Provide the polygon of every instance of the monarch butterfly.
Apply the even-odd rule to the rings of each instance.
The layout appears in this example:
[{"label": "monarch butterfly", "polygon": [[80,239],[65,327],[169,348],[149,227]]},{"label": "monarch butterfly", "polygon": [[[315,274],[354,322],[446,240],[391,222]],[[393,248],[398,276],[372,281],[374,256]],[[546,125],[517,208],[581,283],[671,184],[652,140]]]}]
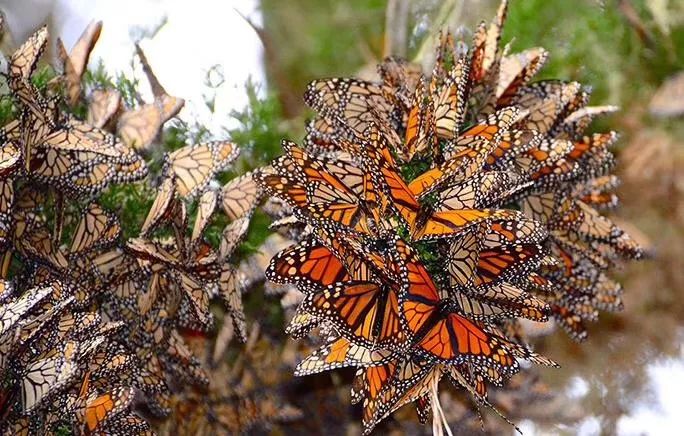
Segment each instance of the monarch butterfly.
[{"label": "monarch butterfly", "polygon": [[530,179],[534,182],[535,188],[545,188],[557,186],[561,182],[575,176],[577,172],[578,165],[567,157],[573,146],[571,142],[563,140],[544,140],[536,147],[532,148],[516,157],[515,164],[520,169],[523,174],[528,174]]},{"label": "monarch butterfly", "polygon": [[94,431],[92,434],[96,435],[121,434],[141,436],[153,436],[154,434],[151,430],[149,424],[144,420],[133,414],[130,414],[121,416],[121,415],[110,418],[99,427],[99,430]]},{"label": "monarch butterfly", "polygon": [[386,365],[360,369],[354,384],[352,396],[357,401],[363,401],[363,410],[362,421],[364,429],[363,434],[369,434],[377,423],[407,402],[411,402],[417,398],[406,399],[405,395],[422,385],[421,381],[425,379],[432,371],[439,370],[438,366],[419,356],[411,354],[405,357],[400,358]]},{"label": "monarch butterfly", "polygon": [[438,137],[444,139],[454,139],[458,137],[459,131],[464,120],[468,98],[469,84],[469,68],[465,58],[459,58],[449,72],[443,83],[437,89],[436,79],[438,76],[433,75],[433,81],[431,85],[432,90],[438,97],[434,99],[433,106],[435,122],[434,130]]},{"label": "monarch butterfly", "polygon": [[207,375],[198,359],[194,356],[183,339],[180,335],[177,330],[173,330],[170,335],[168,340],[166,360],[171,365],[171,371],[177,374],[181,380],[185,379],[198,386],[205,386],[209,384],[209,380]]},{"label": "monarch butterfly", "polygon": [[224,212],[229,219],[234,220],[240,217],[250,215],[261,199],[261,191],[259,186],[254,179],[254,173],[250,172],[239,177],[225,184],[221,190],[221,204]]},{"label": "monarch butterfly", "polygon": [[96,255],[92,259],[90,263],[96,272],[97,278],[114,286],[123,279],[133,277],[138,270],[138,265],[134,256],[129,255],[120,248],[112,248]]},{"label": "monarch butterfly", "polygon": [[297,182],[301,183],[306,180],[302,167],[304,166],[303,162],[309,161],[308,155],[304,150],[300,149],[296,143],[286,140],[281,140],[281,146],[286,153],[282,156],[275,159],[270,165],[260,169],[255,173],[258,175],[270,175],[274,174],[285,175]]},{"label": "monarch butterfly", "polygon": [[506,282],[493,284],[481,287],[476,290],[471,290],[467,288],[460,288],[452,294],[462,311],[474,320],[483,320],[506,317],[521,317],[541,322],[547,320],[550,310],[548,303]]},{"label": "monarch butterfly", "polygon": [[533,269],[541,263],[541,249],[536,244],[545,233],[535,230],[534,221],[528,226],[532,234],[532,238],[527,239],[521,230],[526,228],[510,221],[503,221],[488,225],[476,226],[452,242],[449,251],[447,266],[451,285],[471,287],[489,283],[495,280],[503,280],[518,276],[518,268]]},{"label": "monarch butterfly", "polygon": [[103,130],[95,127],[73,118],[68,118],[60,126],[60,128],[55,130],[45,137],[38,146],[41,148],[50,148],[62,151],[89,152],[93,154],[92,158],[102,157],[109,158],[117,158],[124,162],[129,163],[136,160],[136,155],[129,148],[118,142],[114,136]]},{"label": "monarch butterfly", "polygon": [[576,91],[579,87],[578,83],[573,82],[574,88],[569,88],[569,91],[558,96],[554,95],[549,96],[539,101],[530,102],[530,107],[520,106],[527,111],[524,117],[517,123],[517,127],[524,129],[529,129],[534,130],[542,134],[549,134],[559,122],[564,109],[572,97],[572,92]]},{"label": "monarch butterfly", "polygon": [[57,125],[58,112],[55,99],[45,99],[30,81],[30,77],[36,68],[38,61],[45,49],[48,36],[47,27],[43,26],[38,30],[21,46],[11,56],[9,64],[9,77],[8,84],[14,97],[19,100],[20,118],[22,122],[21,137],[23,144],[23,153],[25,162],[28,170],[32,147],[50,130]]},{"label": "monarch butterfly", "polygon": [[487,156],[485,168],[489,170],[507,170],[512,167],[517,157],[526,152],[539,146],[543,138],[541,134],[532,130],[516,129],[512,129],[502,133],[500,140],[496,148]]},{"label": "monarch butterfly", "polygon": [[31,76],[35,69],[38,61],[44,51],[47,44],[48,34],[47,26],[42,26],[23,44],[10,56],[9,69],[10,77],[15,80],[19,79],[23,80],[27,79]]},{"label": "monarch butterfly", "polygon": [[81,195],[97,193],[111,183],[131,182],[147,175],[147,167],[139,156],[120,145],[113,143],[107,144],[108,138],[114,138],[98,129],[73,122],[52,133],[48,139],[53,138],[58,142],[53,143],[47,142],[43,145],[35,148],[35,152],[31,158],[29,167],[31,176],[39,181],[56,185],[64,190],[69,195]]},{"label": "monarch butterfly", "polygon": [[89,94],[88,111],[86,117],[86,123],[98,128],[104,128],[108,126],[117,113],[121,110],[121,95],[117,89],[95,89]]},{"label": "monarch butterfly", "polygon": [[242,217],[227,225],[224,229],[221,236],[221,240],[219,248],[219,258],[223,260],[231,257],[247,232],[250,222],[249,217]]},{"label": "monarch butterfly", "polygon": [[139,149],[145,149],[155,140],[164,124],[170,119],[176,116],[184,106],[185,100],[171,96],[165,91],[154,74],[142,49],[136,43],[136,52],[141,62],[143,70],[150,84],[154,97],[154,102],[124,112],[120,115],[117,125],[117,132],[126,145]]},{"label": "monarch butterfly", "polygon": [[[518,90],[518,94],[515,102],[523,108],[530,109],[534,107],[544,107],[544,102],[551,100],[555,100],[559,105],[557,119],[552,122],[555,125],[564,119],[569,114],[586,105],[586,99],[589,97],[578,82],[569,82],[557,80],[542,80],[522,87]],[[552,138],[558,132],[555,128],[548,131]]]},{"label": "monarch butterfly", "polygon": [[53,242],[51,233],[44,224],[27,223],[20,219],[16,226],[15,232],[16,248],[25,255],[39,262],[46,262],[59,269],[65,270],[68,266],[68,262],[62,249]]},{"label": "monarch butterfly", "polygon": [[302,304],[303,309],[315,316],[323,317],[340,331],[341,335],[358,344],[372,349],[381,348],[395,348],[403,346],[407,339],[401,325],[399,310],[399,300],[396,290],[384,285],[361,281],[337,282],[326,287],[320,292],[307,295]]},{"label": "monarch butterfly", "polygon": [[320,115],[309,121],[306,126],[306,134],[304,142],[304,145],[307,151],[317,154],[321,152],[333,150],[337,147],[336,144],[340,134],[338,132],[334,121],[324,116]]},{"label": "monarch butterfly", "polygon": [[[475,68],[474,77],[477,79],[484,77],[484,74],[493,68],[498,60],[496,59],[499,53],[498,47],[501,36],[501,32],[507,15],[508,5],[508,1],[502,1],[498,8],[497,13],[486,31],[486,39],[481,43],[474,43],[472,67],[470,68]],[[476,41],[480,36],[476,35]]]},{"label": "monarch butterfly", "polygon": [[593,284],[592,289],[591,304],[599,310],[614,311],[612,312],[623,310],[622,293],[622,289],[619,283],[617,283],[609,278],[604,273],[599,273]]},{"label": "monarch butterfly", "polygon": [[90,55],[100,35],[102,27],[102,21],[91,22],[81,35],[69,54],[60,39],[57,39],[58,54],[61,61],[67,87],[67,103],[73,107],[77,102],[80,97],[81,91],[81,83],[82,77],[86,69]]},{"label": "monarch butterfly", "polygon": [[115,217],[107,213],[96,203],[92,203],[83,214],[75,229],[71,246],[69,250],[70,255],[80,253],[104,246],[112,242],[117,239],[121,232],[120,225]]},{"label": "monarch butterfly", "polygon": [[215,141],[184,147],[169,154],[165,162],[164,174],[168,176],[172,175],[179,195],[184,198],[191,197],[204,190],[213,176],[235,160],[239,154],[239,150],[233,143],[225,141]]},{"label": "monarch butterfly", "polygon": [[392,97],[396,99],[398,103],[406,107],[410,107],[410,93],[417,88],[423,77],[422,70],[420,66],[414,63],[408,62],[401,58],[391,56],[384,59],[377,67],[377,71],[382,80],[384,86],[383,89],[391,89],[391,92],[385,91],[388,95],[388,97]]},{"label": "monarch butterfly", "polygon": [[48,135],[57,128],[59,115],[54,99],[47,100],[42,97],[37,89],[27,80],[18,82],[15,88],[14,95],[18,98],[22,107],[19,118],[21,126],[18,136],[22,144],[22,151],[26,170],[29,170],[34,147],[38,144]]},{"label": "monarch butterfly", "polygon": [[93,380],[97,380],[103,378],[111,378],[122,372],[131,369],[135,364],[135,358],[124,349],[117,347],[108,347],[107,350],[97,352],[92,356],[88,365],[89,371]]},{"label": "monarch butterfly", "polygon": [[192,312],[196,318],[202,325],[206,325],[210,324],[212,320],[212,316],[209,310],[209,295],[205,286],[201,281],[188,274],[180,274],[180,287],[188,298],[186,301],[189,301]]},{"label": "monarch butterfly", "polygon": [[446,162],[423,173],[409,184],[409,190],[419,198],[429,194],[449,180],[463,181],[471,176],[484,165],[487,157],[498,145],[502,134],[508,129],[518,113],[517,108],[504,108],[481,123],[465,131],[454,143],[453,147],[448,147],[445,151]]},{"label": "monarch butterfly", "polygon": [[164,96],[157,99],[152,103],[145,104],[137,108],[125,111],[119,117],[116,130],[123,143],[138,150],[147,148],[155,139],[159,133],[165,122],[176,116],[180,111],[184,105],[184,100],[169,96]]},{"label": "monarch butterfly", "polygon": [[563,306],[553,304],[551,307],[554,318],[557,322],[575,341],[580,342],[586,340],[588,334],[585,326],[580,316]]},{"label": "monarch butterfly", "polygon": [[388,350],[379,349],[373,350],[351,342],[345,338],[336,338],[338,339],[329,340],[327,344],[321,347],[298,364],[295,370],[295,376],[303,376],[339,368],[350,366],[374,366],[383,364],[393,358],[393,353]]},{"label": "monarch butterfly", "polygon": [[587,241],[579,234],[573,230],[557,228],[550,231],[549,233],[555,243],[564,250],[569,251],[573,251],[581,254],[581,256],[587,259],[597,267],[601,269],[607,269],[611,264],[615,256],[615,250],[607,244],[597,243],[592,243]]},{"label": "monarch butterfly", "polygon": [[451,210],[445,209],[434,211],[426,218],[424,224],[418,227],[416,232],[412,235],[415,241],[445,238],[449,238],[457,236],[470,227],[489,220],[517,219],[522,215],[518,212],[513,210],[499,209],[465,209]]},{"label": "monarch butterfly", "polygon": [[[396,144],[395,149],[404,161],[408,162],[412,160],[414,155],[432,147],[432,123],[434,123],[434,116],[430,106],[429,96],[426,100],[425,91],[425,82],[421,79],[418,83],[414,94],[412,103],[406,123],[406,129],[405,138],[402,144]],[[382,131],[389,132],[393,131],[390,127]]]},{"label": "monarch butterfly", "polygon": [[298,307],[285,330],[285,333],[292,337],[294,339],[300,339],[306,337],[314,327],[320,324],[323,320],[319,317],[312,315]]},{"label": "monarch butterfly", "polygon": [[[376,337],[389,344],[401,342],[405,339],[397,322],[396,292],[372,281],[374,276],[371,271],[383,272],[383,274],[393,274],[381,263],[388,263],[392,261],[380,253],[358,246],[344,246],[324,233],[321,235],[334,249],[308,241],[285,251],[273,259],[267,271],[268,275],[274,277],[278,282],[297,283],[308,294],[301,306],[304,311],[316,318],[329,316],[334,318],[338,328],[344,329],[344,335],[358,336],[368,344]],[[337,282],[331,281],[339,278],[346,281]],[[346,268],[353,274],[347,275]],[[332,313],[323,314],[327,310]]]},{"label": "monarch butterfly", "polygon": [[14,193],[14,183],[10,178],[5,180],[0,180],[0,241],[4,242],[10,237],[12,218],[12,207],[14,203],[15,196]]},{"label": "monarch butterfly", "polygon": [[[73,303],[75,297],[71,296],[63,299],[55,304],[48,301],[39,306],[39,310],[34,311],[39,314],[31,317],[25,317],[17,321],[14,326],[15,333],[11,339],[6,337],[0,340],[0,368],[6,368],[11,359],[16,359],[17,353],[21,354],[21,352],[26,350],[26,345],[39,335],[50,321]],[[25,367],[29,362],[25,359],[31,356],[24,355],[20,366]]]},{"label": "monarch butterfly", "polygon": [[175,185],[173,179],[169,177],[163,179],[163,180],[158,188],[156,197],[141,228],[141,236],[145,236],[151,232],[164,219],[168,219],[172,211],[175,198]]},{"label": "monarch butterfly", "polygon": [[478,286],[482,284],[489,284],[495,281],[510,279],[526,272],[529,272],[537,267],[540,262],[542,250],[541,245],[535,244],[519,244],[514,246],[501,246],[494,248],[488,248],[480,251],[477,266],[475,284]]},{"label": "monarch butterfly", "polygon": [[396,210],[411,230],[415,231],[416,219],[420,206],[414,194],[399,173],[394,160],[387,146],[387,142],[383,135],[379,132],[376,124],[371,124],[366,136],[368,137],[367,152],[370,156],[370,163],[375,170],[371,174],[372,180],[377,189],[383,191],[386,197],[393,201],[387,201],[381,197],[376,200],[384,209],[384,203]]},{"label": "monarch butterfly", "polygon": [[295,283],[305,290],[315,291],[318,286],[327,286],[337,282],[347,281],[350,277],[345,266],[329,248],[313,239],[306,239],[301,242],[286,249],[274,256],[265,272],[267,278],[276,283]]},{"label": "monarch butterfly", "polygon": [[433,208],[443,210],[478,209],[488,207],[495,207],[507,200],[515,193],[530,185],[529,181],[525,182],[511,172],[497,171],[483,171],[466,180],[439,191]]},{"label": "monarch butterfly", "polygon": [[603,106],[599,106],[583,107],[573,112],[567,116],[559,126],[559,136],[568,138],[569,139],[575,139],[582,136],[583,133],[593,120],[595,117],[616,112],[619,108],[618,106],[608,105]]},{"label": "monarch butterfly", "polygon": [[593,134],[591,137],[584,137],[578,141],[574,141],[572,150],[568,154],[568,158],[580,163],[586,169],[587,175],[594,176],[599,175],[611,167],[613,163],[612,158],[612,154],[607,150],[617,139],[617,134],[613,132]]},{"label": "monarch butterfly", "polygon": [[164,246],[156,241],[152,241],[141,238],[132,238],[127,241],[126,248],[130,253],[139,258],[153,262],[156,262],[177,268],[182,268],[182,261]]},{"label": "monarch butterfly", "polygon": [[453,35],[449,30],[444,31],[440,31],[438,35],[439,44],[437,45],[436,50],[435,59],[432,72],[432,82],[435,86],[446,77],[449,67],[455,65],[454,58],[458,56],[457,50]]},{"label": "monarch butterfly", "polygon": [[134,394],[133,388],[129,387],[117,387],[110,391],[94,398],[88,401],[81,415],[77,415],[79,420],[88,432],[93,432],[102,426],[108,421],[127,410],[132,403]]},{"label": "monarch butterfly", "polygon": [[541,48],[532,48],[519,53],[502,57],[497,82],[497,88],[495,92],[498,107],[502,107],[507,106],[514,102],[517,104],[519,100],[514,100],[518,93],[521,87],[525,86],[538,72],[544,65],[548,57],[548,52]]},{"label": "monarch butterfly", "polygon": [[121,382],[125,385],[129,385],[145,393],[149,398],[151,407],[151,411],[157,415],[164,415],[168,414],[168,409],[165,413],[162,409],[164,408],[163,404],[167,402],[169,389],[162,372],[159,358],[155,355],[148,355],[145,361],[144,359],[136,372],[121,373]]},{"label": "monarch butterfly", "polygon": [[101,318],[96,312],[79,312],[75,313],[65,312],[49,321],[52,330],[51,335],[40,337],[34,344],[39,349],[52,347],[62,342],[69,340],[77,341],[78,345],[76,347],[79,358],[91,354],[94,349],[106,338],[114,334],[123,325],[120,323],[103,323]]},{"label": "monarch butterfly", "polygon": [[416,411],[419,421],[423,426],[427,423],[432,413],[431,400],[429,394],[425,394],[416,400],[415,399]]},{"label": "monarch butterfly", "polygon": [[[393,380],[389,387],[383,396],[383,400],[377,411],[376,419],[379,421],[384,419],[396,410],[407,404],[415,402],[420,421],[426,420],[430,410],[426,408],[430,406],[431,397],[433,393],[434,386],[438,384],[442,377],[444,369],[439,365],[434,365],[418,366],[420,371],[412,370],[406,372],[406,367],[417,365],[413,362],[406,366],[403,371],[396,371],[397,380]],[[406,381],[402,378],[409,376],[410,383],[402,384]],[[400,377],[398,376],[403,372],[405,374]],[[427,407],[424,402],[427,401]]]},{"label": "monarch butterfly", "polygon": [[546,221],[549,228],[555,237],[563,244],[577,247],[583,254],[588,256],[599,265],[604,265],[605,262],[600,254],[592,254],[596,250],[581,241],[596,241],[628,257],[637,258],[642,255],[642,250],[635,241],[608,219],[602,216],[592,207],[578,200],[571,200],[554,193],[547,193],[534,196],[528,196],[522,201],[523,212],[529,216]]},{"label": "monarch butterfly", "polygon": [[234,329],[241,341],[245,342],[247,338],[245,318],[241,296],[245,287],[245,281],[243,273],[227,263],[224,263],[221,268],[221,272],[218,280],[219,294],[227,311],[227,316],[230,316]]},{"label": "monarch butterfly", "polygon": [[[0,337],[5,341],[4,335],[20,318],[26,315],[29,310],[53,292],[52,286],[40,287],[42,288],[32,289],[27,291],[19,297],[10,301],[4,302],[0,309]],[[4,289],[3,296],[9,287],[8,282],[2,281]]]},{"label": "monarch butterfly", "polygon": [[555,228],[560,227],[575,231],[586,238],[602,240],[609,240],[617,236],[616,233],[619,232],[608,218],[602,216],[594,209],[582,202],[578,200],[569,203],[566,199],[562,206],[561,215],[551,223],[550,228]]},{"label": "monarch butterfly", "polygon": [[[352,386],[351,395],[352,405],[362,401],[366,404],[373,402],[381,392],[388,382],[396,369],[399,359],[394,359],[382,365],[364,367],[357,370]],[[364,411],[364,418],[367,413]],[[364,409],[368,408],[366,405]]]},{"label": "monarch butterfly", "polygon": [[194,225],[191,236],[191,242],[193,243],[198,240],[206,228],[209,224],[218,202],[218,193],[212,190],[208,190],[202,194],[199,200],[197,208],[197,212]]},{"label": "monarch butterfly", "polygon": [[604,209],[608,209],[616,207],[618,203],[618,199],[616,195],[610,191],[614,190],[619,184],[619,179],[613,175],[606,175],[590,180],[574,189],[573,195],[578,198],[583,202],[596,208]]},{"label": "monarch butterfly", "polygon": [[0,177],[4,178],[11,175],[18,166],[21,156],[20,146],[13,140],[8,138],[7,131],[5,130],[0,130]]},{"label": "monarch butterfly", "polygon": [[491,113],[496,105],[496,81],[498,77],[501,54],[499,47],[501,32],[507,12],[508,2],[502,1],[495,17],[487,28],[484,22],[479,25],[474,34],[471,52],[470,67],[471,97],[469,103],[473,108],[475,113]]},{"label": "monarch butterfly", "polygon": [[[160,270],[169,275],[169,280],[157,284],[167,283],[171,285],[177,283],[180,290],[186,295],[193,310],[194,315],[203,323],[207,322],[211,316],[208,311],[209,303],[209,296],[202,280],[195,275],[200,277],[206,274],[216,279],[218,273],[213,262],[214,254],[210,252],[206,253],[206,257],[200,254],[195,261],[186,263],[181,260],[178,253],[173,253],[167,250],[159,243],[138,238],[128,240],[126,248],[137,257],[159,265]],[[161,280],[164,276],[159,276],[156,280]],[[204,249],[201,245],[197,248]]]},{"label": "monarch butterfly", "polygon": [[304,97],[306,103],[321,114],[332,119],[342,119],[356,134],[362,134],[368,127],[372,119],[372,111],[379,113],[383,119],[391,119],[392,106],[386,99],[387,92],[383,89],[383,86],[369,82],[352,79],[342,79],[335,78],[331,79],[313,81],[307,87]]},{"label": "monarch butterfly", "polygon": [[29,413],[41,404],[48,396],[53,394],[58,389],[72,380],[75,375],[75,367],[73,360],[76,357],[72,351],[76,346],[74,342],[67,342],[61,350],[53,352],[26,365],[21,376],[21,387],[22,409],[24,413]]},{"label": "monarch butterfly", "polygon": [[409,246],[401,242],[396,246],[400,256],[406,266],[404,274],[406,283],[402,289],[400,297],[401,314],[409,329],[416,337],[417,347],[431,357],[441,361],[461,363],[470,362],[496,368],[506,372],[515,373],[518,369],[518,363],[504,346],[499,337],[487,333],[471,321],[451,309],[450,300],[441,298],[430,276]]},{"label": "monarch butterfly", "polygon": [[169,95],[162,86],[153,71],[148,61],[146,56],[139,43],[135,42],[135,47],[136,53],[141,63],[142,68],[151,87],[152,93],[155,98],[159,98],[164,97]]},{"label": "monarch butterfly", "polygon": [[[257,175],[257,180],[266,190],[284,199],[292,206],[316,220],[326,220],[340,224],[347,228],[366,233],[371,233],[374,227],[369,221],[372,210],[367,209],[364,199],[358,195],[365,195],[367,186],[364,178],[359,169],[343,162],[323,160],[319,161],[314,161],[302,150],[296,147],[291,147],[292,153],[301,156],[294,162],[300,162],[302,166],[297,165],[303,173],[304,182],[300,182],[283,173],[271,174],[262,172]],[[310,186],[304,186],[307,181]]]}]

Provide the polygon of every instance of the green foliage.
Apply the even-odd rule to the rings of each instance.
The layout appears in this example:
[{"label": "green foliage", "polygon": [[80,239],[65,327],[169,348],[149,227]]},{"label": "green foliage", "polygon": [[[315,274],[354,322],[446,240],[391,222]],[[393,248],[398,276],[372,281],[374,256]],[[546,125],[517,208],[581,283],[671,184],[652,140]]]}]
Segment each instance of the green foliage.
[{"label": "green foliage", "polygon": [[[248,104],[244,109],[232,112],[231,116],[238,122],[238,126],[227,131],[229,138],[241,148],[241,154],[238,160],[228,172],[218,177],[223,184],[244,173],[267,164],[282,152],[280,145],[283,138],[288,136],[284,127],[280,105],[273,95],[269,94],[264,98],[258,97],[258,87],[250,80],[245,87],[248,98]],[[244,257],[257,251],[271,232],[268,228],[271,219],[258,210],[253,217],[246,237],[238,252],[238,256]]]},{"label": "green foliage", "polygon": [[[136,237],[156,196],[156,183],[162,171],[165,154],[187,145],[211,140],[209,129],[198,123],[188,123],[176,118],[166,126],[161,137],[161,144],[145,152],[149,171],[148,178],[140,183],[110,186],[99,198],[102,206],[116,213],[121,221],[124,238]],[[239,111],[235,111],[230,115],[238,121],[238,126],[227,131],[228,138],[240,146],[242,153],[237,163],[227,171],[217,176],[222,184],[248,171],[266,164],[280,152],[280,139],[287,135],[282,127],[282,118],[278,102],[271,96],[262,99],[258,95],[258,88],[250,82],[245,85],[250,105]],[[270,233],[268,229],[269,219],[263,213],[257,212],[252,221],[244,243],[237,256],[245,257],[254,253]],[[110,87],[114,85],[100,62],[96,68],[87,72],[86,77],[87,87]],[[216,246],[219,244],[222,231],[228,223],[227,219],[223,214],[217,213],[205,233],[209,242]],[[138,95],[138,81],[118,73],[115,86],[125,96],[130,99]],[[190,229],[194,223],[196,204],[191,204],[188,210]]]},{"label": "green foliage", "polygon": [[36,70],[31,77],[32,82],[41,92],[45,90],[50,82],[57,77],[57,73],[54,68],[49,65],[44,65]]},{"label": "green foliage", "polygon": [[138,100],[138,96],[137,89],[139,85],[139,81],[136,79],[131,79],[122,73],[118,73],[115,82],[115,87],[121,94],[122,99],[125,105],[130,108],[137,106]]},{"label": "green foliage", "polygon": [[115,84],[111,76],[107,72],[103,60],[99,59],[95,67],[87,70],[84,74],[83,79],[85,86],[91,88],[95,89],[104,88],[116,88]]},{"label": "green foliage", "polygon": [[298,113],[302,106],[301,96],[307,83],[313,79],[330,76],[341,76],[353,74],[372,57],[378,57],[381,51],[386,0],[360,0],[338,1],[296,0],[285,2],[277,0],[261,0],[261,7],[263,16],[264,30],[261,34],[265,46],[266,66],[270,84],[278,90],[278,97],[288,118]]},{"label": "green foliage", "polygon": [[603,4],[588,0],[573,2],[550,2],[542,0],[528,0],[512,3],[504,30],[503,41],[512,41],[512,51],[524,50],[530,47],[541,46],[550,52],[549,60],[538,78],[563,78],[591,85],[594,90],[592,101],[596,104],[613,104],[626,105],[637,99],[650,94],[663,79],[684,66],[684,33],[673,31],[669,37],[657,29],[648,13],[644,1],[636,2],[636,8],[653,40],[643,41],[621,12],[617,1],[608,1]]},{"label": "green foliage", "polygon": [[109,188],[100,196],[99,201],[103,207],[116,213],[121,221],[122,229],[124,238],[137,237],[140,229],[153,202],[157,192],[147,183],[142,182],[113,186]]},{"label": "green foliage", "polygon": [[430,168],[431,162],[426,158],[416,158],[412,160],[412,161],[405,165],[401,166],[400,170],[403,178],[408,182],[410,182]]},{"label": "green foliage", "polygon": [[9,95],[2,95],[0,98],[0,126],[3,126],[13,119],[15,118],[15,107],[11,98]]},{"label": "green foliage", "polygon": [[[31,77],[31,81],[42,93],[50,85],[52,85],[57,75],[56,71],[50,65],[44,65],[36,70]],[[0,95],[0,127],[16,117],[16,107],[10,93]],[[6,78],[3,76],[1,81],[4,89],[6,85]]]},{"label": "green foliage", "polygon": [[248,104],[244,109],[232,112],[231,116],[240,123],[238,127],[228,130],[228,136],[241,148],[241,155],[235,167],[235,171],[241,173],[266,164],[281,153],[281,139],[287,135],[282,125],[282,114],[279,102],[270,94],[261,100],[258,95],[259,87],[249,80],[244,88],[248,97]]},{"label": "green foliage", "polygon": [[70,436],[74,434],[73,430],[70,426],[65,424],[58,427],[57,428],[55,434],[57,436]]},{"label": "green foliage", "polygon": [[250,255],[257,253],[259,249],[271,232],[267,228],[271,223],[271,218],[259,210],[257,210],[252,218],[249,231],[244,241],[239,248],[237,254],[240,258],[244,258]]},{"label": "green foliage", "polygon": [[84,86],[88,89],[109,89],[113,88],[120,92],[124,105],[129,108],[135,108],[139,103],[139,94],[138,89],[140,85],[139,81],[136,77],[131,77],[122,72],[118,72],[115,77],[108,73],[102,59],[99,59],[94,68],[90,68],[84,73],[83,80]]}]

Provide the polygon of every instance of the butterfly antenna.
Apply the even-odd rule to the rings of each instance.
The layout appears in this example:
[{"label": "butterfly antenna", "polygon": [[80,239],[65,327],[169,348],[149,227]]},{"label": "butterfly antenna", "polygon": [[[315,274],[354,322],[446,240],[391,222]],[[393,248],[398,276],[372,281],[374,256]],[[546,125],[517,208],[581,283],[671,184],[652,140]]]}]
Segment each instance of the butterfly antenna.
[{"label": "butterfly antenna", "polygon": [[[519,427],[508,418],[500,411],[490,402],[481,398],[476,398],[476,401],[482,405],[483,405],[495,412],[500,418],[504,420],[515,429],[517,433],[521,435],[523,434]],[[482,414],[481,416],[479,407],[478,406],[478,412],[482,425],[484,425],[482,419]]]},{"label": "butterfly antenna", "polygon": [[480,423],[480,428],[482,433],[485,433],[485,429],[483,417],[481,412],[480,405],[478,404],[476,404],[476,411],[477,417]]}]

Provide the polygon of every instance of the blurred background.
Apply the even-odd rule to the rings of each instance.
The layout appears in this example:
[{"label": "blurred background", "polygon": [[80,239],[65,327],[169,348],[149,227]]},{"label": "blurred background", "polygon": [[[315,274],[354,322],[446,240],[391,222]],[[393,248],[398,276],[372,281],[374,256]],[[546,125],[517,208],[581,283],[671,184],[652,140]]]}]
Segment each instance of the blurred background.
[{"label": "blurred background", "polygon": [[[615,151],[619,159],[621,205],[613,215],[636,238],[651,248],[652,259],[628,265],[616,274],[625,287],[625,312],[601,315],[601,321],[590,326],[589,340],[575,345],[561,331],[536,338],[537,350],[563,364],[561,369],[540,369],[533,379],[520,380],[522,395],[499,393],[492,400],[528,434],[680,434],[684,424],[680,395],[684,390],[684,114],[684,0],[582,0],[576,1],[512,0],[503,38],[516,51],[540,45],[550,51],[550,58],[539,77],[573,80],[593,86],[592,105],[620,105],[620,112],[594,122],[593,130],[617,130],[622,135]],[[3,40],[3,48],[22,41],[41,24],[48,21],[53,36],[60,36],[70,48],[91,19],[104,20],[103,33],[91,59],[91,66],[101,63],[111,75],[142,76],[141,66],[134,59],[134,42],[139,41],[159,78],[170,94],[187,99],[180,119],[201,124],[215,136],[230,136],[249,150],[253,167],[278,154],[280,137],[300,140],[307,114],[301,96],[308,81],[319,77],[357,75],[372,77],[376,63],[389,53],[414,58],[431,51],[436,31],[443,27],[472,29],[480,20],[490,20],[499,2],[495,0],[237,0],[227,1],[121,0],[0,0],[9,36]],[[292,403],[304,412],[304,421],[279,429],[315,432],[327,429],[335,434],[358,433],[359,410],[348,405],[347,375],[325,375],[294,381],[288,366],[299,358],[297,346],[284,338],[279,298],[249,296],[247,320],[259,320],[262,340],[250,349],[265,371],[278,371]],[[458,431],[482,434],[474,412],[458,402],[446,400],[442,405]],[[381,431],[425,432],[415,424],[413,412],[408,410],[389,421]],[[500,418],[483,410],[486,432],[514,432]]]}]

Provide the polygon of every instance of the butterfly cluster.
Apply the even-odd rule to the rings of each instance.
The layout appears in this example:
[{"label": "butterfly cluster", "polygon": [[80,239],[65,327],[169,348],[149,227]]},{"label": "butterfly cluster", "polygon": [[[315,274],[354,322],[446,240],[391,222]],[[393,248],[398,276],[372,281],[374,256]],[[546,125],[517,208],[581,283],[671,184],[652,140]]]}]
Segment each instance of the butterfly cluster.
[{"label": "butterfly cluster", "polygon": [[618,260],[641,257],[639,245],[599,211],[616,205],[616,177],[609,173],[615,160],[608,149],[616,138],[616,133],[583,134],[593,118],[615,108],[587,106],[590,92],[578,83],[555,80],[531,81],[547,59],[547,51],[536,48],[513,54],[499,44],[507,6],[504,0],[492,23],[479,25],[469,46],[446,33],[441,36],[432,73],[424,76],[419,66],[391,57],[378,66],[380,81],[339,78],[313,81],[307,88],[304,101],[318,113],[308,125],[303,147],[284,140],[285,154],[256,175],[265,192],[283,201],[293,214],[277,223],[294,227],[299,242],[274,256],[265,274],[273,282],[296,286],[303,295],[287,331],[294,337],[307,336],[315,327],[325,343],[298,365],[296,375],[305,375],[342,367],[357,367],[351,400],[362,404],[365,433],[404,404],[415,402],[420,421],[446,422],[438,398],[438,384],[443,376],[469,392],[478,403],[488,405],[487,384],[499,386],[520,369],[519,359],[550,366],[556,363],[529,350],[518,320],[555,321],[579,341],[586,336],[584,321],[597,318],[598,310],[618,310],[621,306],[621,287],[605,274]]},{"label": "butterfly cluster", "polygon": [[159,434],[241,434],[248,431],[255,432],[266,429],[279,428],[284,429],[291,421],[301,418],[302,412],[282,399],[283,393],[291,373],[283,368],[282,344],[262,333],[258,323],[254,323],[238,359],[224,359],[225,347],[221,332],[214,343],[201,336],[188,337],[188,344],[198,358],[212,369],[209,373],[209,389],[205,392],[198,391],[172,395],[170,404],[173,412],[170,417],[159,429]]},{"label": "butterfly cluster", "polygon": [[[223,313],[222,325],[231,325],[239,338],[246,339],[242,302],[243,280],[234,256],[260,198],[260,190],[249,173],[220,186],[214,178],[238,157],[238,146],[226,140],[187,145],[165,154],[153,204],[136,238],[124,238],[121,220],[98,200],[101,193],[113,185],[140,182],[148,177],[148,167],[140,153],[153,145],[165,121],[179,111],[183,101],[166,94],[139,51],[155,96],[155,103],[124,108],[118,91],[107,88],[84,90],[82,77],[101,25],[97,23],[90,26],[69,54],[58,41],[63,73],[42,89],[35,84],[32,76],[49,39],[44,26],[10,56],[6,79],[16,116],[0,130],[0,369],[0,430],[5,434],[41,434],[62,431],[75,434],[150,434],[148,416],[163,418],[171,412],[171,395],[206,388],[209,382],[204,364],[192,352],[185,337],[208,334],[216,324],[215,315]],[[227,223],[217,247],[211,244],[205,234],[219,212]],[[73,108],[87,103],[87,120],[76,118]],[[222,301],[223,309],[210,307],[212,300]]]}]

